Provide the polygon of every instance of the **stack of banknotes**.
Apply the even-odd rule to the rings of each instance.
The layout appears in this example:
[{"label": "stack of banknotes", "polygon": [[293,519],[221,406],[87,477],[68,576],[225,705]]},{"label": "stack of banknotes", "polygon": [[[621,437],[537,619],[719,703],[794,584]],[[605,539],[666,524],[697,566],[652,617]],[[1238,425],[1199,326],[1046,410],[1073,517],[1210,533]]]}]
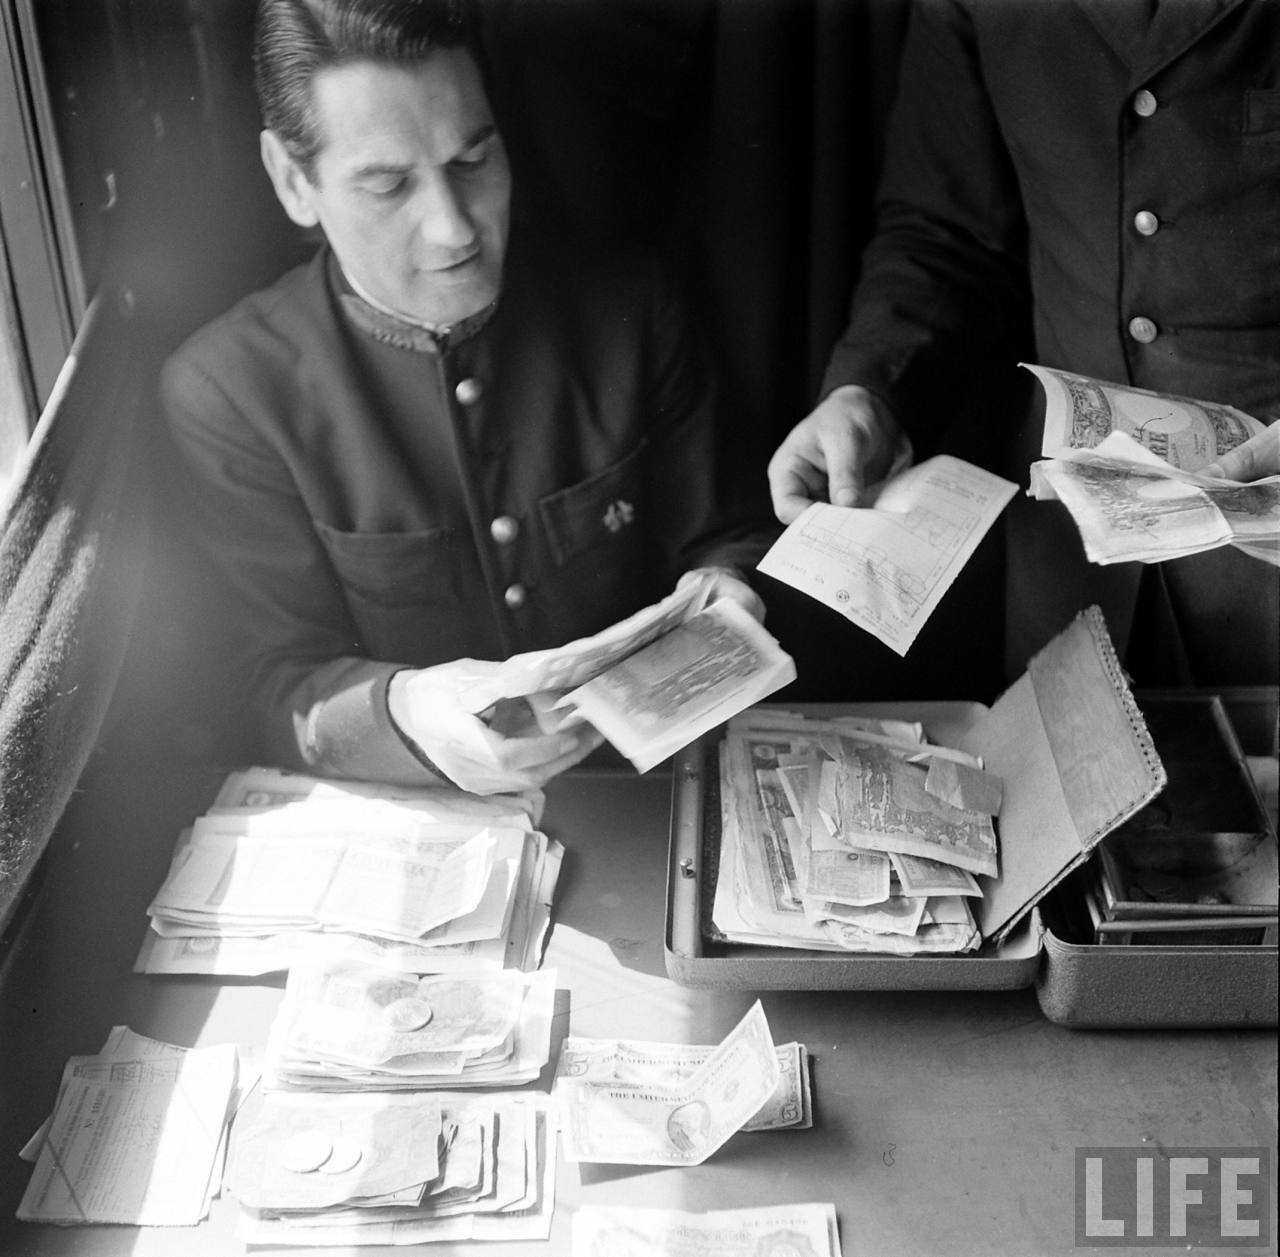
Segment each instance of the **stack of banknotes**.
[{"label": "stack of banknotes", "polygon": [[535,1080],[549,1058],[556,985],[555,970],[481,972],[417,977],[376,967],[339,964],[295,966],[290,972],[284,998],[268,1036],[263,1081],[268,1088],[338,1091],[515,1086]]},{"label": "stack of banknotes", "polygon": [[554,1200],[555,1128],[546,1095],[440,1092],[330,1094],[268,1091],[256,1094],[236,1118],[227,1171],[227,1187],[242,1204],[238,1235],[246,1244],[331,1247],[481,1240],[519,1241],[548,1238]]},{"label": "stack of banknotes", "polygon": [[[588,1082],[651,1088],[686,1083],[717,1049],[714,1045],[691,1045],[653,1041],[622,1040],[568,1036],[562,1046],[557,1073],[561,1084],[574,1079]],[[795,1041],[775,1047],[780,1081],[761,1107],[738,1128],[744,1132],[812,1128],[813,1120],[810,1057],[806,1046]]]},{"label": "stack of banknotes", "polygon": [[226,1184],[242,1205],[239,1233],[248,1244],[349,1245],[459,1240],[546,1238],[553,1210],[556,1129],[547,1098],[489,1090],[484,1100],[457,1089],[512,1087],[535,1080],[549,1060],[556,985],[555,972],[485,971],[423,977],[342,963],[295,965],[268,1037],[261,1088],[234,1123]]},{"label": "stack of banknotes", "polygon": [[555,1087],[567,1160],[654,1165],[701,1164],[737,1132],[807,1128],[813,1125],[808,1053],[801,1043],[774,1046],[762,1007],[758,1000],[722,1043],[712,1046],[575,1037],[567,1038],[561,1051]]},{"label": "stack of banknotes", "polygon": [[253,975],[282,970],[306,961],[380,965],[412,974],[537,968],[563,849],[536,829],[543,804],[540,791],[480,798],[449,787],[414,789],[328,781],[276,769],[254,768],[230,774],[208,812],[180,835],[167,877],[149,907],[151,926],[135,967],[141,972]]},{"label": "stack of banknotes", "polygon": [[716,598],[712,568],[689,574],[670,595],[595,634],[552,649],[517,654],[500,663],[466,660],[454,664],[463,708],[479,714],[505,702],[526,703],[545,732],[587,721],[643,773],[708,731],[795,678],[794,662],[756,619],[730,598]]},{"label": "stack of banknotes", "polygon": [[1269,476],[1246,484],[1203,475],[1202,470],[1265,429],[1265,423],[1229,405],[1146,390],[1024,363],[1040,382],[1046,395],[1042,459],[1031,466],[1029,493],[1039,500],[1061,500],[1079,528],[1087,557],[1094,563],[1160,562],[1229,544],[1274,565],[1280,565],[1280,476]]},{"label": "stack of banknotes", "polygon": [[964,952],[981,942],[968,901],[983,894],[978,878],[997,876],[998,862],[993,816],[999,812],[1003,784],[965,752],[926,743],[922,726],[907,721],[860,718],[813,719],[797,713],[759,708],[732,719],[720,748],[721,840],[712,922],[728,941],[797,948],[899,954]]}]

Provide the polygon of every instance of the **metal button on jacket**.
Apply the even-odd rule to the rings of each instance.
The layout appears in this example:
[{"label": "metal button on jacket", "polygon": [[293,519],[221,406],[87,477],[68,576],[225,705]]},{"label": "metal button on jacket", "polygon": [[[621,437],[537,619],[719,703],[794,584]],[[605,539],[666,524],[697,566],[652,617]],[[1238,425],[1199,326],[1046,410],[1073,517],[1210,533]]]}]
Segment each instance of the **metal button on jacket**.
[{"label": "metal button on jacket", "polygon": [[1152,116],[1156,112],[1158,105],[1155,96],[1148,89],[1142,89],[1134,94],[1132,101],[1133,111],[1139,116],[1144,118]]},{"label": "metal button on jacket", "polygon": [[1143,210],[1136,213],[1133,220],[1135,229],[1143,236],[1153,236],[1159,229],[1160,223],[1156,214],[1147,210]]},{"label": "metal button on jacket", "polygon": [[1158,328],[1152,320],[1143,316],[1137,316],[1130,320],[1128,326],[1129,335],[1136,341],[1143,344],[1149,344],[1157,338]]},{"label": "metal button on jacket", "polygon": [[482,397],[483,387],[478,379],[468,377],[459,381],[454,390],[457,401],[464,406],[474,405]]},{"label": "metal button on jacket", "polygon": [[490,525],[490,533],[493,540],[500,545],[508,545],[515,541],[519,534],[520,528],[519,522],[513,517],[504,515],[495,518]]},{"label": "metal button on jacket", "polygon": [[504,600],[507,606],[512,609],[517,609],[524,605],[526,598],[526,588],[520,584],[513,584],[504,591]]}]

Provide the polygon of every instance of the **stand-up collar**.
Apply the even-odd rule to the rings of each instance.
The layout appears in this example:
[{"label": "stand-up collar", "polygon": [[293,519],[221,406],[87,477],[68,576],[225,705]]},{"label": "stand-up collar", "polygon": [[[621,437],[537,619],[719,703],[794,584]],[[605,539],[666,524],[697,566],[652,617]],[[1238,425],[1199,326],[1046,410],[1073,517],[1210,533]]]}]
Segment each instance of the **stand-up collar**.
[{"label": "stand-up collar", "polygon": [[331,280],[337,289],[340,304],[354,325],[377,340],[397,348],[416,352],[441,353],[456,346],[474,335],[489,321],[497,306],[496,300],[473,315],[447,327],[429,328],[393,314],[375,305],[366,297],[360,294],[331,253],[329,271]]}]

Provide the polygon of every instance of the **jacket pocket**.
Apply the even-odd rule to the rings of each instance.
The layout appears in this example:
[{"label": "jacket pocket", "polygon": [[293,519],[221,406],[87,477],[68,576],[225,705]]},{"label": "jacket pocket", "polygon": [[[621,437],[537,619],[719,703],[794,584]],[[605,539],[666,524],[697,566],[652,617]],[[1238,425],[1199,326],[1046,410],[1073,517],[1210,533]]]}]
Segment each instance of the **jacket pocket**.
[{"label": "jacket pocket", "polygon": [[456,543],[453,530],[443,528],[403,533],[357,533],[341,531],[319,521],[313,521],[343,587],[361,601],[390,608],[407,607],[452,600],[458,596]]},{"label": "jacket pocket", "polygon": [[642,500],[644,460],[648,442],[642,441],[631,453],[590,478],[541,498],[538,507],[551,557],[556,565],[563,567],[578,556],[599,547],[617,551],[626,550],[648,533],[650,521],[644,518],[646,503]]},{"label": "jacket pocket", "polygon": [[456,533],[446,528],[406,533],[349,533],[313,520],[339,582],[359,640],[359,648],[371,658],[413,665],[436,663],[468,653],[475,641],[465,614],[460,614],[461,576]]},{"label": "jacket pocket", "polygon": [[1273,137],[1280,137],[1280,88],[1256,88],[1245,92],[1243,132],[1244,136],[1258,136],[1269,135]]}]

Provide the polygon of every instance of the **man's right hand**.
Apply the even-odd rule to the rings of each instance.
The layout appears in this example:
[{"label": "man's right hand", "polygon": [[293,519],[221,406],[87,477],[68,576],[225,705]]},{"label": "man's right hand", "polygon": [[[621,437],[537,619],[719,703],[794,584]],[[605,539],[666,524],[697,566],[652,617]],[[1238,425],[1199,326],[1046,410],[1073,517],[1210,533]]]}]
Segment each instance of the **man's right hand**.
[{"label": "man's right hand", "polygon": [[1204,474],[1241,482],[1248,482],[1280,474],[1280,419],[1272,421],[1269,427],[1223,456],[1214,464],[1204,469]]},{"label": "man's right hand", "polygon": [[883,479],[891,467],[902,431],[886,404],[862,386],[850,385],[836,389],[786,436],[768,464],[768,474],[774,510],[781,523],[790,524],[814,501],[829,501],[836,506],[858,506],[865,490]]},{"label": "man's right hand", "polygon": [[401,670],[392,677],[388,692],[388,707],[393,721],[447,779],[471,793],[488,794],[541,787],[553,777],[580,761],[604,741],[590,724],[580,723],[556,732],[543,732],[530,708],[525,719],[514,726],[510,718],[515,705],[505,704],[501,727],[492,727],[465,706],[461,697],[487,665],[473,660],[462,660],[426,668]]}]

